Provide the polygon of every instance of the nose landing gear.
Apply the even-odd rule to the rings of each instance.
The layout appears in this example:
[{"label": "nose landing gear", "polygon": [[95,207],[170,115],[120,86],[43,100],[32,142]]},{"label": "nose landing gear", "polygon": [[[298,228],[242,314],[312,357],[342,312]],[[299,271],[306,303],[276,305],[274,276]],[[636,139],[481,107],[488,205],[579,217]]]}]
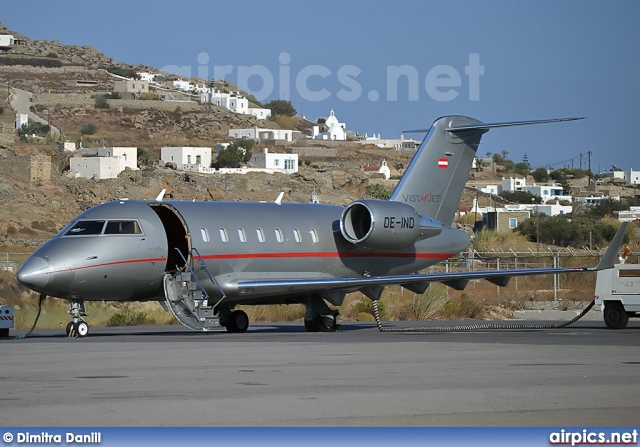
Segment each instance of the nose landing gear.
[{"label": "nose landing gear", "polygon": [[87,315],[84,303],[84,301],[71,300],[70,303],[70,308],[68,312],[72,316],[73,320],[66,325],[66,333],[68,337],[75,337],[84,338],[88,333],[89,327],[85,320],[82,317]]}]

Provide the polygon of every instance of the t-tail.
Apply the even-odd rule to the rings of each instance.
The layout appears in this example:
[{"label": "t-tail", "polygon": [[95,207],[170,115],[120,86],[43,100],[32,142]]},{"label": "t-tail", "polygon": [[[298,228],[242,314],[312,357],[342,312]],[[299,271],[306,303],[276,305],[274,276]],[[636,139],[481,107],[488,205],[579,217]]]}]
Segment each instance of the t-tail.
[{"label": "t-tail", "polygon": [[[458,207],[482,135],[492,128],[577,120],[583,118],[569,118],[497,123],[483,123],[473,118],[462,116],[446,116],[438,119],[432,125],[407,169],[391,196],[389,200],[407,203],[413,207],[419,214],[436,219],[446,226],[451,226]],[[425,132],[421,130],[407,132]]]}]

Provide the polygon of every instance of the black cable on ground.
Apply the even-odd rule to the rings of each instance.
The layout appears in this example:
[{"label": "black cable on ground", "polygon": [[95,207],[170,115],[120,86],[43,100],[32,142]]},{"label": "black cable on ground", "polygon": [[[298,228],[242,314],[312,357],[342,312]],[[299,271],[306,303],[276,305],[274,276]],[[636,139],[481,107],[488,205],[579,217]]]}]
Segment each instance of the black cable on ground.
[{"label": "black cable on ground", "polygon": [[35,328],[40,315],[41,314],[42,304],[46,296],[43,292],[42,294],[41,292],[38,305],[38,311],[34,322],[32,328],[23,336],[19,338],[24,338],[29,336],[34,330]]},{"label": "black cable on ground", "polygon": [[408,328],[389,328],[383,326],[380,317],[378,307],[378,301],[374,299],[373,304],[374,316],[377,324],[380,331],[385,332],[442,332],[465,331],[492,329],[552,329],[565,327],[576,322],[585,316],[587,313],[595,304],[595,300],[592,300],[586,308],[577,316],[568,322],[551,324],[507,324],[485,323],[469,325],[443,326],[412,327]]}]

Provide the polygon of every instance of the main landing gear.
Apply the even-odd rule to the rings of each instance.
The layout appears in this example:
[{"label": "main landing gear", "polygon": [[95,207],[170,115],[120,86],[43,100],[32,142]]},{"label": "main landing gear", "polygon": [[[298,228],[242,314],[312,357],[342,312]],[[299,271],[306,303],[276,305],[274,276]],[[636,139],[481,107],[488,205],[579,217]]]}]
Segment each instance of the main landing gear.
[{"label": "main landing gear", "polygon": [[72,316],[73,320],[66,325],[66,333],[68,337],[76,337],[83,338],[89,333],[89,327],[85,320],[81,318],[87,315],[84,303],[84,301],[78,301],[72,300],[70,303],[70,308],[68,312]]},{"label": "main landing gear", "polygon": [[333,310],[329,308],[324,300],[318,296],[311,296],[306,303],[306,312],[304,321],[305,329],[309,332],[334,332],[340,329],[340,325],[336,323],[339,313],[337,310]]},{"label": "main landing gear", "polygon": [[220,325],[226,327],[227,332],[234,333],[242,333],[246,332],[249,326],[249,317],[243,310],[236,310],[232,311],[228,306],[222,306],[219,312],[220,320],[219,318]]}]

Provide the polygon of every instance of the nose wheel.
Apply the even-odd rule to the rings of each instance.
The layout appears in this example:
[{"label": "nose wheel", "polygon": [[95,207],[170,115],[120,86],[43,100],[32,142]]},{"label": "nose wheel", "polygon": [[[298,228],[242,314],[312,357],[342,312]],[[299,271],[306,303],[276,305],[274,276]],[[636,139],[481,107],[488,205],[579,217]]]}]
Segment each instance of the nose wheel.
[{"label": "nose wheel", "polygon": [[83,301],[71,301],[69,313],[73,317],[72,321],[68,323],[65,330],[67,337],[76,337],[83,338],[89,333],[89,327],[83,317],[87,315]]}]

